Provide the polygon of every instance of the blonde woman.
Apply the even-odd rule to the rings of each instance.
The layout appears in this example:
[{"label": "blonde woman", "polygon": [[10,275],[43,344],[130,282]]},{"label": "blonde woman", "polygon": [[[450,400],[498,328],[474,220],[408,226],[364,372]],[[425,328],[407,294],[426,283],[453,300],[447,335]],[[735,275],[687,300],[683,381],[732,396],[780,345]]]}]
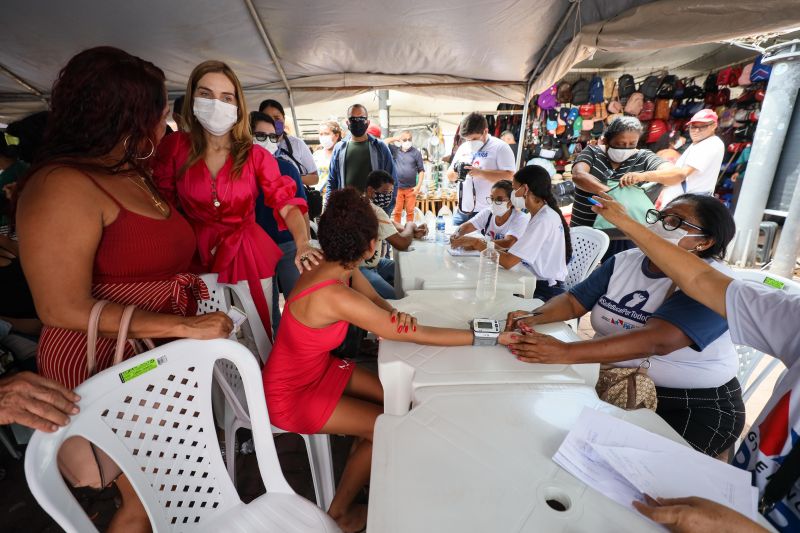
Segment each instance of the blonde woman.
[{"label": "blonde woman", "polygon": [[240,82],[230,67],[220,61],[205,61],[194,69],[188,82],[183,112],[189,131],[176,133],[167,138],[159,145],[152,175],[161,194],[178,205],[192,225],[196,236],[198,253],[193,266],[196,271],[218,273],[220,282],[233,283],[247,279],[255,305],[267,332],[271,332],[270,316],[265,291],[271,296],[271,278],[282,251],[255,221],[255,203],[261,189],[264,193],[265,204],[273,208],[279,229],[288,229],[297,245],[296,266],[301,270],[317,263],[318,251],[309,245],[309,235],[304,217],[307,207],[303,199],[295,197],[296,185],[290,178],[281,175],[276,160],[268,151],[252,142],[247,111]]}]

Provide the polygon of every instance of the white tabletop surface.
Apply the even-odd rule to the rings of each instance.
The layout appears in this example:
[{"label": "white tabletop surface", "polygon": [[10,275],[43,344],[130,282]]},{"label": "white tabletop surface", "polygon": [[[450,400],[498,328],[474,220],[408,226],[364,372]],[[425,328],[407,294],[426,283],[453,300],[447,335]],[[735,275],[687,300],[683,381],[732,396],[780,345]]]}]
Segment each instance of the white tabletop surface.
[{"label": "white tabletop surface", "polygon": [[[399,297],[403,297],[407,291],[424,289],[429,290],[476,289],[479,257],[475,256],[452,256],[447,252],[448,244],[419,240],[415,240],[408,251],[395,251],[395,289]],[[498,274],[498,293],[522,294],[530,299],[535,289],[536,278],[532,273],[509,271],[500,267]]]},{"label": "white tabletop surface", "polygon": [[[384,392],[386,413],[398,415],[408,412],[410,405],[416,403],[419,392],[426,387],[511,384],[570,384],[595,386],[600,365],[529,364],[519,361],[503,346],[485,347],[464,346],[460,347],[438,347],[382,340],[379,347],[378,369]],[[397,309],[414,314],[421,325],[469,329],[468,321],[474,318],[490,318],[504,321],[508,312],[516,310],[531,310],[543,304],[540,300],[523,299],[509,295],[499,296],[493,301],[480,303],[475,300],[473,291],[423,291],[410,291],[407,297],[392,303]],[[578,336],[563,322],[534,327],[537,331],[552,335],[566,342],[579,340]]]},{"label": "white tabletop surface", "polygon": [[[380,415],[375,426],[370,494],[368,531],[387,533],[585,532],[664,531],[631,509],[625,508],[583,484],[554,463],[552,457],[585,406],[606,411],[677,442],[686,443],[657,415],[650,410],[624,411],[600,401],[591,387],[568,385],[527,385],[504,390],[478,389],[467,392],[441,388],[404,416]],[[554,510],[545,502],[555,498],[570,507],[565,511]]]}]

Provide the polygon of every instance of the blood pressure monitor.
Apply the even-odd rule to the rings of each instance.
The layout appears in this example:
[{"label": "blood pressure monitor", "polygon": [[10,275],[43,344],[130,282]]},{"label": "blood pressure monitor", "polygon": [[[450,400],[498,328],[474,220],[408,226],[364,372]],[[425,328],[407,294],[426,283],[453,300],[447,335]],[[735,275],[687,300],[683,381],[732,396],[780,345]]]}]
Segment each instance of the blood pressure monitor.
[{"label": "blood pressure monitor", "polygon": [[498,338],[501,332],[501,326],[499,321],[486,318],[476,318],[472,320],[473,338],[473,346],[493,346],[497,345]]}]

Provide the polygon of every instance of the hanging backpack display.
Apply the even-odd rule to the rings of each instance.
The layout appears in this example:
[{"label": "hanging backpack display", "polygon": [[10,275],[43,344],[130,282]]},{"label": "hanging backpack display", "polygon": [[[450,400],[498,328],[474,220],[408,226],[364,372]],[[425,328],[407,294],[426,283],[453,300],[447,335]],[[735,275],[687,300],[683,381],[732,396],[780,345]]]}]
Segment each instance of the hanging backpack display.
[{"label": "hanging backpack display", "polygon": [[713,73],[709,74],[704,82],[703,87],[704,93],[716,93],[718,89],[717,78],[717,74]]},{"label": "hanging backpack display", "polygon": [[751,71],[750,80],[753,82],[764,82],[769,80],[772,68],[771,66],[766,64],[762,63],[763,59],[763,55],[759,55],[755,60]]},{"label": "hanging backpack display", "polygon": [[647,132],[647,136],[646,143],[651,144],[657,142],[663,135],[668,133],[668,128],[667,123],[663,120],[657,120],[652,121],[649,125]]},{"label": "hanging backpack display", "polygon": [[623,111],[623,107],[619,100],[612,100],[608,103],[607,107],[608,113],[611,114],[621,113]]},{"label": "hanging backpack display", "polygon": [[662,79],[660,84],[658,88],[656,96],[659,98],[666,99],[679,98],[676,95],[676,89],[678,82],[677,76],[673,75],[667,75]]},{"label": "hanging backpack display", "polygon": [[696,84],[693,77],[686,86],[683,97],[687,99],[696,99],[703,98],[705,94],[703,88]]},{"label": "hanging backpack display", "polygon": [[659,77],[652,75],[648,76],[640,86],[639,90],[643,95],[646,100],[653,100],[656,96],[658,92],[660,84]]},{"label": "hanging backpack display", "polygon": [[543,110],[548,110],[553,109],[558,105],[557,96],[557,85],[555,84],[549,88],[539,95],[537,102],[539,108]]},{"label": "hanging backpack display", "polygon": [[641,110],[637,118],[641,121],[648,121],[653,120],[655,112],[655,103],[650,100],[644,102]]},{"label": "hanging backpack display", "polygon": [[635,91],[635,84],[633,76],[629,74],[623,74],[618,81],[618,89],[619,97],[624,99],[630,97]]},{"label": "hanging backpack display", "polygon": [[590,84],[589,93],[589,103],[595,104],[604,102],[604,86],[602,78],[599,76],[594,76],[591,80]]},{"label": "hanging backpack display", "polygon": [[630,95],[625,105],[624,109],[624,113],[628,115],[634,116],[638,116],[641,112],[644,105],[644,96],[639,92],[635,92]]},{"label": "hanging backpack display", "polygon": [[596,137],[597,137],[603,134],[605,127],[603,121],[595,121],[593,127],[591,131],[591,134]]},{"label": "hanging backpack display", "polygon": [[727,67],[718,73],[716,82],[717,86],[736,86],[738,83],[738,79],[742,71],[742,67]]},{"label": "hanging backpack display", "polygon": [[572,94],[571,85],[567,82],[562,82],[558,83],[557,90],[557,100],[559,104],[569,104],[572,100]]},{"label": "hanging backpack display", "polygon": [[738,79],[738,86],[745,87],[752,83],[751,77],[754,63],[749,63],[743,68],[741,73]]},{"label": "hanging backpack display", "polygon": [[675,89],[674,93],[672,97],[677,100],[684,98],[685,92],[686,87],[684,81],[679,79],[675,84]]},{"label": "hanging backpack display", "polygon": [[581,105],[589,103],[589,91],[590,85],[588,80],[584,79],[580,79],[573,84],[571,89],[572,91],[572,105]]},{"label": "hanging backpack display", "polygon": [[718,91],[716,95],[715,102],[715,106],[723,106],[727,105],[730,101],[730,89],[724,88]]},{"label": "hanging backpack display", "polygon": [[670,116],[670,100],[663,98],[658,98],[655,102],[655,107],[654,118],[660,120],[668,120]]},{"label": "hanging backpack display", "polygon": [[578,111],[579,115],[584,118],[593,118],[595,115],[595,104],[584,104],[579,106]]}]

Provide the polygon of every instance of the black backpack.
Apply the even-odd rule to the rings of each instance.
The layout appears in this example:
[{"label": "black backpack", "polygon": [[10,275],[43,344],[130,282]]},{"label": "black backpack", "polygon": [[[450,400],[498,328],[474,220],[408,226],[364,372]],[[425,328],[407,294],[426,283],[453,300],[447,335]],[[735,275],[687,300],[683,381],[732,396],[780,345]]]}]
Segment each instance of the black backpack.
[{"label": "black backpack", "polygon": [[632,94],[635,92],[635,84],[633,76],[629,74],[623,74],[618,81],[618,89],[619,97],[622,99],[628,98]]},{"label": "black backpack", "polygon": [[696,84],[695,80],[693,77],[691,80],[687,81],[687,85],[684,91],[683,97],[687,99],[700,99],[705,96],[705,92],[702,87]]},{"label": "black backpack", "polygon": [[705,93],[715,93],[718,91],[717,78],[717,74],[713,73],[709,74],[704,82],[703,89]]},{"label": "black backpack", "polygon": [[655,99],[659,89],[660,84],[657,76],[652,75],[648,76],[640,86],[639,90],[643,95],[646,100],[651,100]]},{"label": "black backpack", "polygon": [[589,103],[589,94],[590,84],[588,80],[584,79],[580,79],[573,84],[572,89],[572,105],[583,105]]},{"label": "black backpack", "polygon": [[678,81],[677,76],[673,75],[667,75],[662,79],[659,87],[657,93],[657,97],[665,99],[671,99],[676,96],[676,89]]}]

